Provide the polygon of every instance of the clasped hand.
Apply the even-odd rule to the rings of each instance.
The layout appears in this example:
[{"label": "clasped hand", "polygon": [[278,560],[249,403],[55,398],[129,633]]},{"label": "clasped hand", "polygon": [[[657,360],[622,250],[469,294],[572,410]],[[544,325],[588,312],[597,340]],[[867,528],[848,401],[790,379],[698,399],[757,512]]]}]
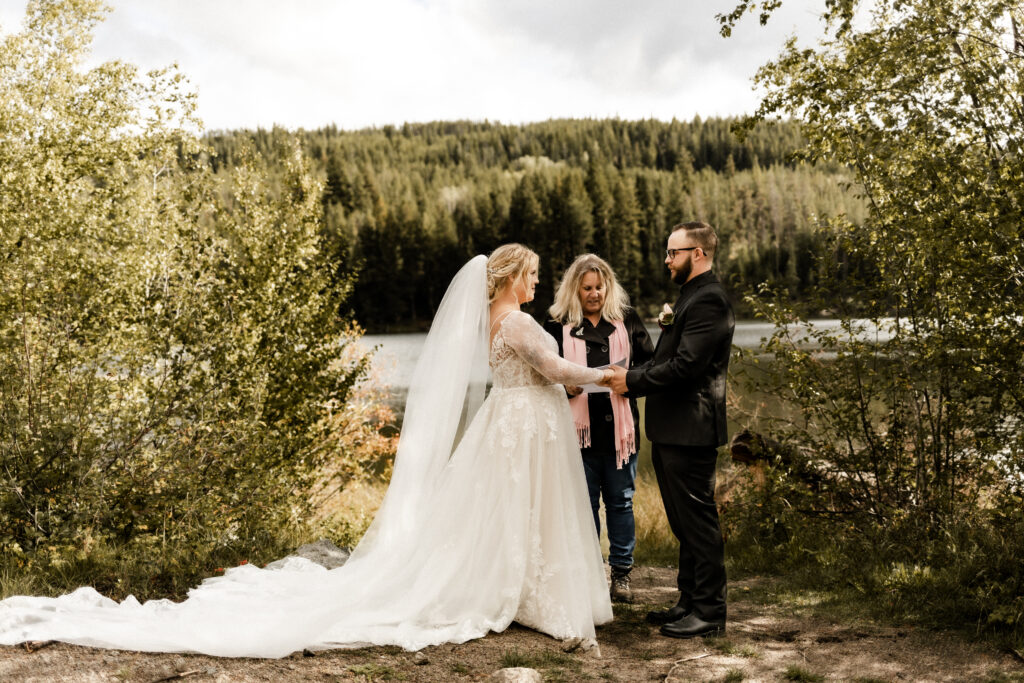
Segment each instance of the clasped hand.
[{"label": "clasped hand", "polygon": [[[626,393],[628,389],[625,378],[626,374],[626,370],[617,364],[604,369],[603,377],[595,384],[611,388],[615,393],[622,394]],[[581,394],[583,390],[582,387],[573,385],[566,385],[565,390],[569,397],[575,397]]]},{"label": "clasped hand", "polygon": [[[627,392],[628,388],[626,382],[626,371],[622,366],[614,365],[605,369],[603,378],[597,384],[601,386],[606,386],[612,389],[616,394],[623,394]],[[566,390],[572,397],[577,395],[583,390],[579,387],[571,386],[567,386]]]}]

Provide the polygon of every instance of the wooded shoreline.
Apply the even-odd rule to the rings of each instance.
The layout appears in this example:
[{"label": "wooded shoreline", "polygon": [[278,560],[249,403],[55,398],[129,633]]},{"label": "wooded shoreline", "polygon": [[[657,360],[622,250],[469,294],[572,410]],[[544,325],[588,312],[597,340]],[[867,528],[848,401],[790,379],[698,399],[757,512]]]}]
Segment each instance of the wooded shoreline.
[{"label": "wooded shoreline", "polygon": [[455,121],[344,131],[331,127],[294,133],[280,129],[218,132],[206,136],[215,151],[210,165],[223,175],[248,158],[250,145],[256,149],[272,177],[280,172],[274,151],[281,139],[296,136],[326,186],[322,199],[324,244],[339,273],[355,273],[356,279],[346,311],[370,332],[416,331],[427,327],[450,279],[466,260],[506,242],[523,242],[539,253],[541,262],[534,313],[546,311],[561,273],[577,255],[593,251],[610,262],[641,315],[651,317],[676,294],[664,268],[664,243],[672,225],[689,220],[705,220],[715,225],[722,239],[715,265],[740,314],[751,312],[743,297],[764,285],[810,302],[810,291],[823,276],[818,265],[833,248],[816,228],[834,215],[860,222],[867,208],[850,184],[850,174],[836,165],[808,165],[797,158],[804,141],[793,122],[762,123],[737,139],[738,118],[696,119],[689,121],[557,120],[521,125]]}]

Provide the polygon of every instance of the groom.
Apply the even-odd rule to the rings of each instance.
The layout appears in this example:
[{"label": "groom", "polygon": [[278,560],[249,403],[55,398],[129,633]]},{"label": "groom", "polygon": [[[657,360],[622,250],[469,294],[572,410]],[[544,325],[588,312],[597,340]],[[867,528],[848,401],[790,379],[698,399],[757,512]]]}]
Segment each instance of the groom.
[{"label": "groom", "polygon": [[663,327],[652,360],[627,372],[619,367],[610,385],[615,392],[646,397],[645,430],[652,444],[652,460],[670,527],[680,543],[677,585],[681,595],[675,607],[649,612],[647,620],[662,625],[661,634],[681,638],[724,633],[726,618],[726,580],[723,544],[714,494],[717,447],[726,443],[726,379],[735,319],[724,290],[711,269],[719,240],[713,228],[704,222],[691,222],[675,226],[667,242],[665,265],[681,291],[669,317],[667,311],[659,321]]}]

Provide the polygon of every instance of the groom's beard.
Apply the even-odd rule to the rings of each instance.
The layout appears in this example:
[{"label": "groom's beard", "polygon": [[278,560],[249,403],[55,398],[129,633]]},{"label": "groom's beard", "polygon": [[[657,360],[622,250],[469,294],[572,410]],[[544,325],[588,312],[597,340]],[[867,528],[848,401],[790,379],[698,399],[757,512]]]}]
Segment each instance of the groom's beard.
[{"label": "groom's beard", "polygon": [[676,271],[672,278],[673,282],[679,285],[685,284],[687,282],[692,271],[692,262],[689,257],[686,262]]}]

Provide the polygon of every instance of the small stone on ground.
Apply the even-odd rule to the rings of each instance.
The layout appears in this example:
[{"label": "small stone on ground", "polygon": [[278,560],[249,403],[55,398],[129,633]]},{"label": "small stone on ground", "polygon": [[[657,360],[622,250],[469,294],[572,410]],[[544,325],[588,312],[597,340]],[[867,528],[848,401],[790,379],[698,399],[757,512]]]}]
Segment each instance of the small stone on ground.
[{"label": "small stone on ground", "polygon": [[540,672],[531,668],[519,667],[501,669],[495,672],[490,676],[489,680],[498,683],[543,683],[544,679]]}]

